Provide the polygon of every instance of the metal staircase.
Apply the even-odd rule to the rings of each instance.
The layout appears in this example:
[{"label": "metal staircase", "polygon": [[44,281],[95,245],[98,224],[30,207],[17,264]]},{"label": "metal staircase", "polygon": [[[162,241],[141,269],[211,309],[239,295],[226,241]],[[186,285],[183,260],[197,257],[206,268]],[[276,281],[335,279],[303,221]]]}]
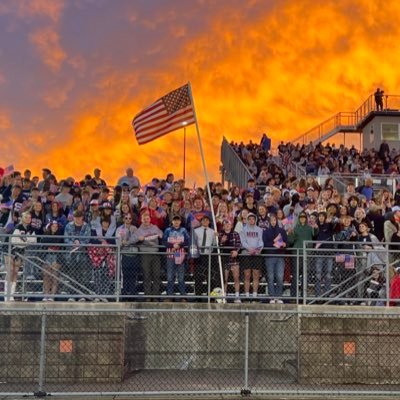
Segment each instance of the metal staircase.
[{"label": "metal staircase", "polygon": [[400,96],[396,95],[384,95],[384,111],[376,111],[374,95],[370,95],[355,112],[340,112],[309,130],[302,135],[293,140],[293,143],[306,144],[311,143],[315,144],[322,142],[339,133],[360,133],[364,122],[373,115],[386,115],[393,111],[398,112],[400,109]]}]

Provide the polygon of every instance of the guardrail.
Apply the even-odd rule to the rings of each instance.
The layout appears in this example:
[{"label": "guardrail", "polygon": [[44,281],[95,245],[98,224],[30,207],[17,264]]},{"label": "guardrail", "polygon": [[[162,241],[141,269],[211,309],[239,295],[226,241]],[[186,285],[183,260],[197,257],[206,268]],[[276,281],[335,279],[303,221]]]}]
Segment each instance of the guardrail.
[{"label": "guardrail", "polygon": [[247,187],[247,183],[248,179],[253,177],[251,173],[247,167],[235,151],[224,137],[221,146],[221,150],[222,176],[224,181],[225,179],[241,188]]},{"label": "guardrail", "polygon": [[341,194],[346,193],[348,184],[351,183],[358,187],[364,184],[366,179],[368,178],[372,179],[374,192],[380,190],[387,188],[394,196],[398,188],[400,181],[400,175],[378,174],[373,174],[365,173],[357,175],[353,174],[337,173],[333,173],[329,175],[319,175],[306,173],[305,168],[296,163],[292,163],[292,171],[295,171],[295,176],[300,177],[304,177],[311,176],[315,178],[320,186],[323,187],[327,179],[332,179],[334,188]]},{"label": "guardrail", "polygon": [[[370,95],[355,112],[340,112],[320,123],[295,139],[294,138],[293,143],[307,144],[310,142],[316,142],[325,140],[327,135],[331,133],[346,132],[358,132],[359,125],[373,112],[377,111],[374,98],[374,95]],[[384,95],[384,108],[381,112],[400,111],[400,95]]]},{"label": "guardrail", "polygon": [[[361,288],[357,293],[351,285],[367,287],[371,265],[370,259],[381,260],[381,271],[387,288],[392,279],[393,269],[397,264],[400,255],[395,243],[381,243],[373,245],[373,249],[364,250],[361,243],[347,242],[320,242],[317,247],[315,242],[305,242],[304,247],[300,249],[289,248],[279,254],[275,249],[265,249],[259,256],[240,254],[235,265],[228,264],[229,251],[219,256],[216,249],[200,249],[201,255],[196,259],[186,258],[182,264],[174,263],[174,254],[169,253],[162,247],[152,249],[136,247],[125,249],[119,245],[68,245],[60,242],[57,246],[46,244],[46,237],[41,238],[41,242],[29,244],[23,248],[12,245],[8,240],[9,236],[3,234],[1,250],[2,267],[0,273],[4,299],[27,301],[84,301],[105,302],[136,301],[179,302],[183,301],[206,302],[290,302],[298,304],[317,301],[324,301],[342,304],[349,302],[366,302],[365,291],[360,299]],[[226,297],[221,297],[221,283],[219,267],[220,256],[224,267]],[[321,274],[327,269],[328,297],[320,290],[324,280]],[[390,297],[387,289],[383,301],[384,305],[399,301]],[[258,273],[251,277],[243,273],[248,268]],[[349,280],[341,273],[349,270],[354,272]]]}]

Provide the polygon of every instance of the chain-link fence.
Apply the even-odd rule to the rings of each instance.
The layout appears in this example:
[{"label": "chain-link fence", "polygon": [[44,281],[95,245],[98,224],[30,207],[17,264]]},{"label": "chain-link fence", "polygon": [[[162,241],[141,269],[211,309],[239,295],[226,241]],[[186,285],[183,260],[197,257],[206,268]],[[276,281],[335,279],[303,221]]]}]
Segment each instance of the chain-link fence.
[{"label": "chain-link fence", "polygon": [[154,308],[127,307],[107,304],[91,312],[85,304],[74,304],[67,308],[53,304],[39,305],[35,310],[19,307],[0,310],[0,332],[2,339],[2,359],[0,367],[0,395],[55,395],[68,394],[91,395],[111,395],[234,394],[267,394],[294,395],[327,394],[343,395],[383,394],[400,395],[399,361],[400,352],[396,343],[400,335],[400,320],[394,308],[380,313],[365,309],[352,310],[340,308],[321,311],[320,307],[273,309],[265,310],[260,305],[234,306],[180,304]]},{"label": "chain-link fence", "polygon": [[130,302],[134,301],[177,302],[275,303],[359,305],[387,306],[400,304],[400,270],[396,273],[396,267],[400,267],[400,252],[397,244],[352,242],[305,242],[303,248],[279,250],[265,248],[260,255],[241,254],[234,260],[229,256],[230,250],[225,248],[203,249],[194,258],[187,254],[183,261],[160,246],[153,249],[132,247],[128,251],[118,244],[67,244],[61,241],[56,244],[47,242],[48,237],[41,237],[40,242],[15,245],[4,235],[1,243],[0,293],[6,301]]},{"label": "chain-link fence", "polygon": [[396,287],[400,282],[399,268],[400,254],[398,249],[393,248],[396,244],[385,243],[355,242],[331,242],[319,242],[317,246],[314,242],[305,242],[304,249],[304,273],[300,278],[305,288],[303,302],[305,304],[367,305],[372,306],[395,306],[400,305]]}]

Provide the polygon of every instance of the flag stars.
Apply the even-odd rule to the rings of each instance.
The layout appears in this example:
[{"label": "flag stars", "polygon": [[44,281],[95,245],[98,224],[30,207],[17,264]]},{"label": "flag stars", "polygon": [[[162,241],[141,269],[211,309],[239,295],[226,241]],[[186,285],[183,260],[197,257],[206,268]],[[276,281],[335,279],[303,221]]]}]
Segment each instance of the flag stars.
[{"label": "flag stars", "polygon": [[168,114],[172,114],[179,110],[191,105],[191,103],[188,91],[188,85],[184,86],[171,92],[163,97],[163,101]]}]

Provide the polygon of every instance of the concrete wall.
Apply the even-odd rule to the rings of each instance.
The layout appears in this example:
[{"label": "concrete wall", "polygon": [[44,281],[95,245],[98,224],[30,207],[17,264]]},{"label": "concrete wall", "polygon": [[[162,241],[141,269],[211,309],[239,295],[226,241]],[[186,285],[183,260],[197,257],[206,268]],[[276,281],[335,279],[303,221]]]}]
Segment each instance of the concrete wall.
[{"label": "concrete wall", "polygon": [[[136,328],[128,332],[127,342],[136,343],[139,334],[142,345],[136,347],[127,345],[129,358],[136,360],[137,364],[130,362],[132,370],[139,369],[232,369],[243,370],[244,366],[245,344],[245,316],[241,313],[192,313],[189,304],[187,312],[171,313],[154,312],[146,315],[146,320],[129,321],[128,325],[132,325]],[[282,369],[287,368],[287,363],[297,361],[297,317],[280,314],[249,314],[249,369]]]},{"label": "concrete wall", "polygon": [[[349,384],[400,384],[400,350],[397,344],[400,337],[399,309],[395,308],[371,307],[271,306],[262,304],[232,305],[182,303],[153,305],[155,310],[140,312],[141,307],[149,306],[137,303],[132,306],[132,312],[102,313],[95,305],[72,305],[69,312],[54,313],[54,309],[66,306],[59,304],[49,307],[46,325],[46,356],[45,383],[116,383],[126,381],[135,373],[148,371],[151,381],[151,371],[238,371],[239,377],[243,376],[245,362],[246,314],[249,322],[249,372],[252,378],[258,377],[260,385],[271,385],[277,378],[281,384],[296,382],[300,385]],[[31,313],[0,310],[0,337],[2,345],[2,356],[0,362],[0,382],[13,383],[38,382],[39,370],[41,314],[33,312],[41,309],[33,304]],[[129,305],[108,304],[97,306],[105,309],[121,310]],[[241,312],[208,312],[212,310],[233,310]],[[201,306],[205,312],[195,312]],[[378,311],[380,315],[367,315]],[[354,314],[362,310],[365,314]]]},{"label": "concrete wall", "polygon": [[400,320],[397,315],[383,315],[372,318],[368,317],[340,316],[336,317],[318,316],[303,316],[301,320],[300,359],[299,382],[315,385],[328,384],[400,384],[400,350],[398,346],[400,335]]},{"label": "concrete wall", "polygon": [[[45,382],[60,382],[118,382],[122,380],[123,374],[125,324],[124,317],[109,315],[48,315],[46,321],[46,343],[45,347],[46,355]],[[12,315],[0,315],[0,338],[2,345],[2,355],[0,363],[0,381],[9,383],[38,382],[39,372],[41,321],[41,315],[21,313]]]}]

